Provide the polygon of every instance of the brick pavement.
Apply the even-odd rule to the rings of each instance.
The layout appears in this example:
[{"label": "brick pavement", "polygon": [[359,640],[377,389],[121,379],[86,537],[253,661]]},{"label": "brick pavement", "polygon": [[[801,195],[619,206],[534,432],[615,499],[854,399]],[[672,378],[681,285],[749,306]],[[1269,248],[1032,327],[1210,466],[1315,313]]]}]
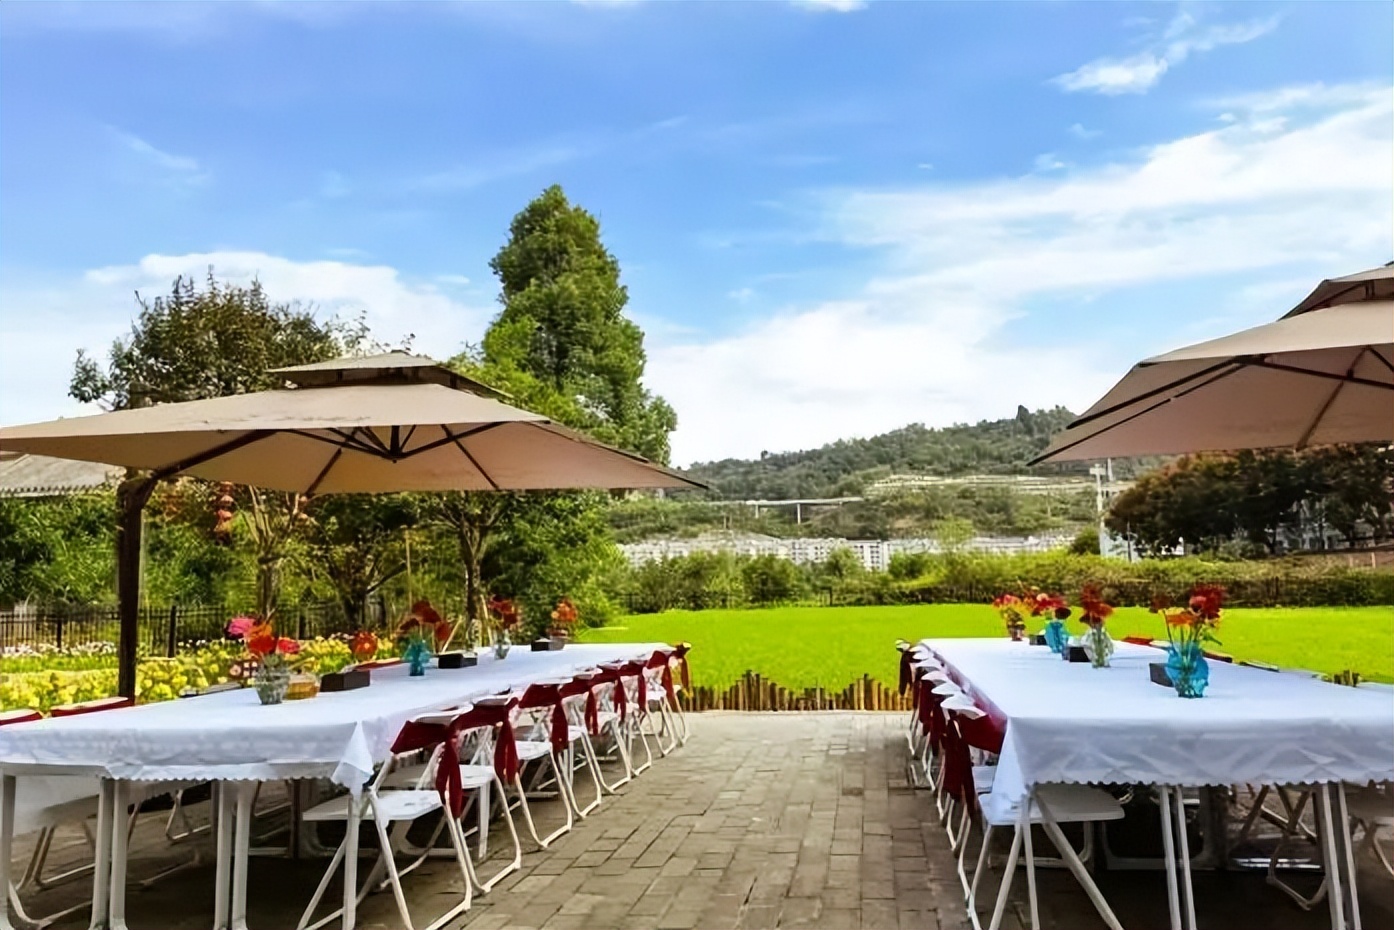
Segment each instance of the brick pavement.
[{"label": "brick pavement", "polygon": [[[901,714],[713,714],[694,716],[690,744],[656,765],[546,851],[525,852],[523,868],[477,902],[456,925],[476,930],[762,928],[954,930],[968,926],[947,840],[929,815],[930,795],[910,789],[905,780]],[[1326,909],[1302,913],[1252,874],[1199,874],[1199,915],[1203,927],[1317,928],[1326,926]],[[129,898],[132,929],[205,930],[211,922],[212,870],[204,865]],[[254,928],[292,928],[324,864],[259,858],[252,862],[250,924]],[[1129,930],[1166,927],[1165,895],[1160,873],[1103,873],[1099,882]],[[1103,926],[1072,878],[1060,871],[1040,872],[1044,925],[1065,930]],[[445,863],[434,859],[404,880],[419,925],[447,908],[459,890]],[[1367,870],[1365,927],[1394,927],[1394,884]],[[391,928],[399,923],[390,894],[372,895],[359,911],[361,928]],[[139,840],[134,874],[147,874],[169,858],[168,847]],[[45,893],[38,910],[52,909],[70,890]],[[1006,927],[1020,928],[1024,901],[1010,907]],[[546,829],[555,804],[539,804],[539,829]],[[86,926],[78,919],[57,926]]]}]

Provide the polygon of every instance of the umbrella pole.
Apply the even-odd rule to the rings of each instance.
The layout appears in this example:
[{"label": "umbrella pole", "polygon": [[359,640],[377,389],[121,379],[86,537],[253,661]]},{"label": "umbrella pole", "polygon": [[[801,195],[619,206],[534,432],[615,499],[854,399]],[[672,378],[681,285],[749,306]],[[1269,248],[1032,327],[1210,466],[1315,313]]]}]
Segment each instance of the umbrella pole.
[{"label": "umbrella pole", "polygon": [[118,692],[120,696],[134,698],[136,689],[136,671],[139,631],[139,612],[143,510],[153,491],[157,479],[130,477],[118,487],[117,500],[119,509],[117,535],[117,587],[120,628],[118,647]]}]

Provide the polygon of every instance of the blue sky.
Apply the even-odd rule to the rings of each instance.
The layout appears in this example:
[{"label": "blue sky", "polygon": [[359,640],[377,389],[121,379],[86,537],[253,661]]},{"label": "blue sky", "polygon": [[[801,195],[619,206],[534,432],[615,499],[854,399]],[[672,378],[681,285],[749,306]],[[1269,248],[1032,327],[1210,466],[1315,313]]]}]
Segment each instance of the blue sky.
[{"label": "blue sky", "polygon": [[677,462],[796,448],[921,422],[932,425],[1012,415],[1017,405],[1085,407],[1141,356],[1277,317],[1319,280],[1392,259],[1394,6],[1373,3],[1245,4],[613,3],[0,5],[0,423],[77,413],[65,386],[78,347],[101,352],[132,320],[135,292],[158,294],[181,271],[262,280],[275,298],[313,303],[323,315],[365,313],[378,339],[444,358],[479,337],[496,307],[488,261],[526,200],[554,181],[599,217],[631,291],[630,311],[648,332],[649,383],[678,409]]}]

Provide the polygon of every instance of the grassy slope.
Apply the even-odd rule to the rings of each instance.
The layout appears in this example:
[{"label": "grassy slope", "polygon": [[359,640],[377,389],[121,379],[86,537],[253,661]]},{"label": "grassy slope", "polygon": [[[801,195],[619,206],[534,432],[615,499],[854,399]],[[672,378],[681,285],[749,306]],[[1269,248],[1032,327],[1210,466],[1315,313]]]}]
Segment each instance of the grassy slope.
[{"label": "grassy slope", "polygon": [[[694,645],[692,666],[696,683],[726,686],[749,669],[792,689],[819,685],[838,690],[866,672],[888,684],[896,682],[894,639],[1003,635],[1002,624],[987,605],[916,605],[848,608],[786,607],[757,610],[672,611],[660,614],[622,617],[611,627],[586,632],[587,641],[688,641]],[[1394,682],[1394,607],[1227,609],[1221,630],[1222,650],[1239,657],[1327,672],[1352,669],[1369,678]],[[1137,633],[1164,637],[1160,619],[1141,608],[1122,608],[1110,622],[1110,629],[1116,637]]]}]

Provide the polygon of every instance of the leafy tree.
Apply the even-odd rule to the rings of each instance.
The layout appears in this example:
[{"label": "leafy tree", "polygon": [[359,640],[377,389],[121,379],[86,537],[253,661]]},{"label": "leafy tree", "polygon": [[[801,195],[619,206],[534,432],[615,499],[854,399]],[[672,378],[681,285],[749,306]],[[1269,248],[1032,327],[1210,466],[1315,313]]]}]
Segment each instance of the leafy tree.
[{"label": "leafy tree", "polygon": [[1070,553],[1080,555],[1100,555],[1100,535],[1096,526],[1086,526],[1078,532],[1068,548]]},{"label": "leafy tree", "polygon": [[907,581],[916,579],[926,574],[932,562],[929,554],[920,552],[897,552],[891,556],[887,570],[891,578],[897,581]]},{"label": "leafy tree", "polygon": [[[507,392],[517,404],[616,445],[664,462],[668,457],[668,436],[677,423],[671,408],[641,385],[645,362],[642,331],[622,314],[628,297],[619,280],[619,265],[601,243],[599,224],[591,214],[570,204],[559,187],[550,187],[513,219],[508,240],[490,263],[500,282],[501,312],[488,329],[481,345],[451,361],[459,371]],[[486,588],[520,600],[531,618],[540,621],[563,595],[578,605],[584,623],[597,622],[613,610],[604,579],[621,564],[603,516],[604,497],[594,494],[505,495],[470,493],[443,496],[430,506],[433,517],[448,527],[459,541],[468,615],[482,622]]]},{"label": "leafy tree", "polygon": [[269,370],[333,358],[363,339],[364,332],[316,320],[312,311],[293,304],[271,302],[258,281],[246,287],[218,282],[211,267],[202,290],[190,278],[176,277],[169,294],[149,301],[137,294],[140,312],[128,336],[114,341],[105,367],[79,349],[70,389],[73,398],[118,409],[152,403],[184,401],[244,393],[279,386]]},{"label": "leafy tree", "polygon": [[666,401],[650,394],[641,384],[646,360],[641,329],[622,314],[629,296],[620,279],[618,263],[601,242],[599,222],[592,214],[570,203],[560,187],[553,185],[535,199],[511,221],[509,240],[490,262],[500,281],[503,309],[484,338],[484,355],[494,366],[530,374],[557,395],[574,400],[577,414],[566,422],[603,440],[665,463],[669,457],[669,435],[676,426],[676,416]]},{"label": "leafy tree", "polygon": [[113,498],[110,492],[94,493],[42,499],[0,499],[0,605],[32,600],[59,600],[77,603],[109,602],[114,574],[112,527]]},{"label": "leafy tree", "polygon": [[797,567],[790,561],[771,554],[755,556],[742,567],[743,584],[752,602],[763,605],[781,603],[795,599],[800,590],[800,573]]},{"label": "leafy tree", "polygon": [[363,629],[367,602],[370,597],[389,580],[404,572],[403,530],[415,523],[415,514],[410,497],[403,495],[328,495],[316,501],[309,519],[307,537],[314,565],[326,575],[341,603],[350,626]]}]

